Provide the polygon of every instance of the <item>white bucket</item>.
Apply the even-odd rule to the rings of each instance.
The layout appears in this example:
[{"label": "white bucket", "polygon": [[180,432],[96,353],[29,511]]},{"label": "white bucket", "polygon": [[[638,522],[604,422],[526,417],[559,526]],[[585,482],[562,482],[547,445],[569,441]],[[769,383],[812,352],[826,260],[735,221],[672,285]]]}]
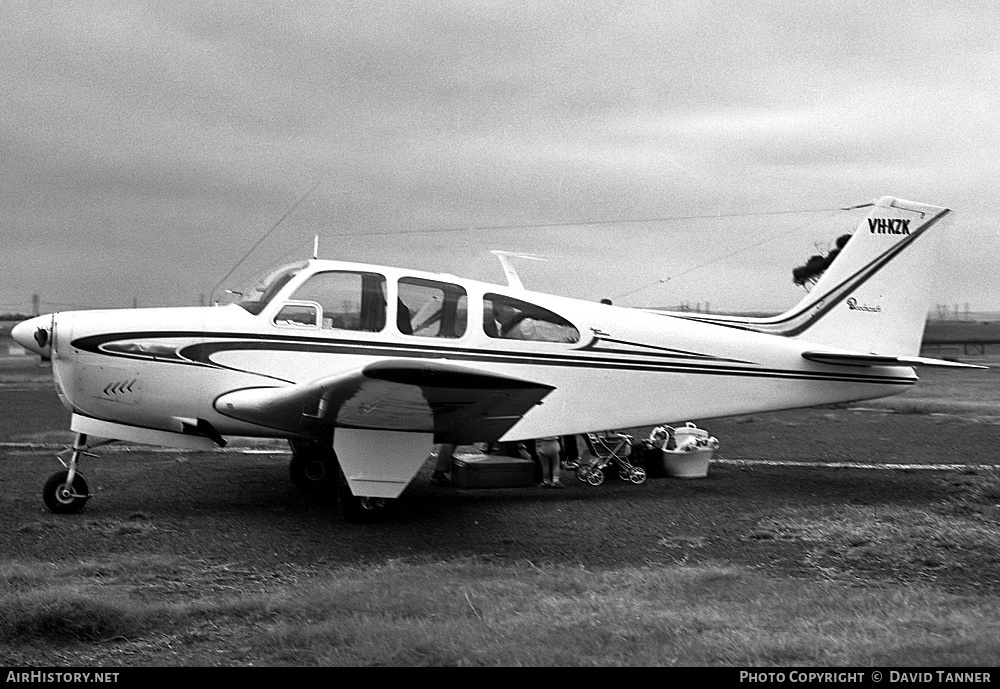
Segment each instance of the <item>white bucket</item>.
[{"label": "white bucket", "polygon": [[665,473],[668,477],[681,478],[702,478],[707,477],[712,456],[714,452],[714,448],[706,447],[691,447],[686,450],[663,450],[662,453]]}]

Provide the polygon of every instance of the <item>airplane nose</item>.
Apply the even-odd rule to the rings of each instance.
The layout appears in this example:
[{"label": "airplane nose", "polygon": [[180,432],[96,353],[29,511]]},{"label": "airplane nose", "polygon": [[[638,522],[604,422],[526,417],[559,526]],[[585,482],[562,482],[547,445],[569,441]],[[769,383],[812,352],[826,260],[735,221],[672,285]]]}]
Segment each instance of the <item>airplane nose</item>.
[{"label": "airplane nose", "polygon": [[51,349],[51,338],[52,318],[51,314],[37,317],[16,324],[11,331],[12,338],[20,345],[26,349],[42,356],[49,356]]}]

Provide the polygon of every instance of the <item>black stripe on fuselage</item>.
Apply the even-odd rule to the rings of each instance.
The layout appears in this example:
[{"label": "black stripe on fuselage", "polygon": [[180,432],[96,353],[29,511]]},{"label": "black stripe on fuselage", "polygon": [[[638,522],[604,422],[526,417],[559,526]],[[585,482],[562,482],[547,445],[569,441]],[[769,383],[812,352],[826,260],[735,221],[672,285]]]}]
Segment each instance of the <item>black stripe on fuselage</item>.
[{"label": "black stripe on fuselage", "polygon": [[[623,371],[633,371],[844,382],[895,385],[910,385],[916,382],[914,378],[854,372],[792,370],[756,367],[751,364],[735,365],[725,360],[709,361],[676,361],[679,357],[670,354],[607,351],[596,354],[518,352],[390,342],[374,342],[359,340],[331,340],[324,338],[260,334],[212,333],[189,331],[144,331],[131,333],[125,332],[80,338],[72,343],[74,347],[106,356],[155,361],[166,364],[183,364],[239,371],[281,380],[267,374],[217,364],[210,358],[215,354],[230,351],[292,352],[355,356],[444,359],[458,362],[567,367]],[[146,357],[141,355],[101,349],[101,345],[116,341],[134,339],[169,339],[193,338],[200,342],[178,346],[179,359]]]}]

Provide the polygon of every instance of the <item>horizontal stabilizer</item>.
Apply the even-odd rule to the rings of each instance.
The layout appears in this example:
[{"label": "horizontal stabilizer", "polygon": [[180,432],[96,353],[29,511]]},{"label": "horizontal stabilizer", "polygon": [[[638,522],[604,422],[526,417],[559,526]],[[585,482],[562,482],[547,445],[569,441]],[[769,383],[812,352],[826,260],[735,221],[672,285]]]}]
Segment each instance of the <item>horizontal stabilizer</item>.
[{"label": "horizontal stabilizer", "polygon": [[969,364],[947,360],[923,357],[909,357],[903,356],[897,358],[903,365],[912,365],[938,367],[949,367],[979,369],[987,369],[990,367],[979,365]]},{"label": "horizontal stabilizer", "polygon": [[915,356],[902,356],[898,357],[872,354],[807,351],[802,354],[805,359],[819,363],[836,365],[855,366],[927,366],[984,369],[988,367],[939,359]]}]

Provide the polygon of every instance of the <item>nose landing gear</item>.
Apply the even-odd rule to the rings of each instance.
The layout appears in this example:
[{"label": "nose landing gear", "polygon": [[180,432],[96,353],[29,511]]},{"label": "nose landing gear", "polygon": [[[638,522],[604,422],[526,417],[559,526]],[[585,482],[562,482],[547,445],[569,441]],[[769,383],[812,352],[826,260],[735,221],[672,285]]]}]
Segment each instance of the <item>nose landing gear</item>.
[{"label": "nose landing gear", "polygon": [[[65,470],[57,472],[50,477],[43,487],[42,496],[45,503],[51,512],[58,514],[71,514],[81,512],[90,496],[87,482],[78,469],[79,460],[84,456],[96,457],[97,455],[89,451],[86,434],[78,433],[72,447],[68,448],[57,455],[57,459],[63,464]],[[68,462],[63,460],[61,455],[67,452],[71,453]],[[115,441],[108,441],[100,445]]]}]

